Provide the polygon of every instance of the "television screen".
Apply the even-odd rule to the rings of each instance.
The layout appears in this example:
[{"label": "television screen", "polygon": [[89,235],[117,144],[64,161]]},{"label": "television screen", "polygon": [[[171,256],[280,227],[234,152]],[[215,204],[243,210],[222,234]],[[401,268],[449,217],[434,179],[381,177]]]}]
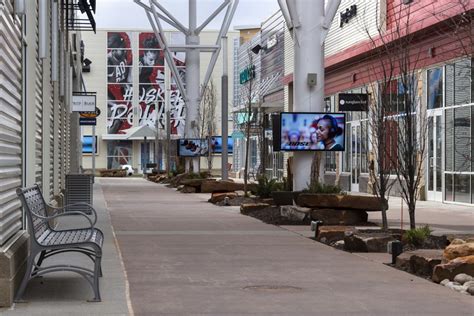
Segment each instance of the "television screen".
[{"label": "television screen", "polygon": [[[214,153],[222,153],[222,136],[212,136],[211,139],[210,146],[211,144],[211,152]],[[231,136],[229,136],[228,139],[228,144],[227,149],[228,147],[228,153],[233,153],[233,140]]]},{"label": "television screen", "polygon": [[178,142],[178,155],[184,157],[195,157],[208,155],[208,143],[207,139],[180,139]]},{"label": "television screen", "polygon": [[[82,138],[82,153],[85,154],[92,154],[93,150],[92,149],[93,136],[91,135],[83,135]],[[95,136],[95,154],[99,153],[98,152],[98,149],[97,136]]]},{"label": "television screen", "polygon": [[344,151],[345,143],[345,113],[319,113],[287,112],[281,114],[281,150],[286,151]]}]

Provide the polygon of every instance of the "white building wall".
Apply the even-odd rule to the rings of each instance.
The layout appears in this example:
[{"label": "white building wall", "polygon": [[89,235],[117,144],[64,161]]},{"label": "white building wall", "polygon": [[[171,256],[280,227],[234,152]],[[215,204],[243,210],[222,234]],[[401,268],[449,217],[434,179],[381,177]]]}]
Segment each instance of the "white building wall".
[{"label": "white building wall", "polygon": [[[135,76],[133,78],[133,85],[138,84],[138,34],[141,32],[152,32],[152,30],[133,30],[99,29],[96,34],[92,33],[83,33],[82,36],[85,46],[85,57],[92,61],[91,68],[91,72],[83,74],[86,87],[88,92],[97,92],[97,106],[100,110],[101,114],[97,119],[96,133],[98,138],[98,156],[96,156],[96,168],[101,169],[107,168],[107,141],[102,138],[107,132],[107,32],[125,32],[132,34],[133,68],[132,72]],[[221,97],[222,55],[222,50],[214,68],[211,78],[216,88],[216,98],[217,102],[216,111],[216,122],[217,129],[216,134],[221,136]],[[231,30],[228,34],[228,56],[229,78],[233,78],[233,64],[234,66],[232,50],[234,39],[238,39],[239,33]],[[201,31],[201,44],[207,44],[214,45],[219,31],[208,30]],[[201,82],[203,81],[211,58],[211,53],[201,53]],[[138,139],[133,146],[132,160],[135,168],[140,169],[140,142]],[[88,169],[92,168],[92,156],[88,154],[83,155],[82,164],[83,168]],[[88,126],[82,126],[81,131],[82,135],[92,135],[92,128]],[[220,155],[216,155],[213,164],[215,168],[220,166]],[[166,34],[168,41],[178,33],[176,32],[167,31]],[[233,95],[233,87],[230,83],[228,91],[230,97]],[[229,102],[229,113],[231,113],[232,102]],[[229,136],[232,132],[232,124],[229,124],[230,127]],[[203,168],[206,164],[203,160],[200,164]],[[134,106],[138,106],[138,100],[136,100]]]}]

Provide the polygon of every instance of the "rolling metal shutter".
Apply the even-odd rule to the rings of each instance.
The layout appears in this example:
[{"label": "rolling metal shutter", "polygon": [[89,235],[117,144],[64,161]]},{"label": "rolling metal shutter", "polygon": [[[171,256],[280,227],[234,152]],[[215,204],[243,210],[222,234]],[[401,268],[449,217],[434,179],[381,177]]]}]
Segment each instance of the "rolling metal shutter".
[{"label": "rolling metal shutter", "polygon": [[22,125],[21,121],[22,117],[21,93],[22,89],[21,76],[22,72],[21,57],[21,22],[12,15],[12,1],[0,1],[0,246],[4,244],[9,238],[22,228],[22,215],[20,202],[16,195],[15,189],[21,186],[21,175]]},{"label": "rolling metal shutter", "polygon": [[35,168],[35,182],[41,186],[43,177],[42,172],[43,163],[42,165],[43,155],[42,151],[43,133],[43,70],[42,63],[40,59],[38,54],[39,36],[39,31],[38,24],[36,24],[36,36],[35,47],[37,54],[37,59],[35,71],[35,122],[36,120],[35,127],[35,155],[36,159]]}]

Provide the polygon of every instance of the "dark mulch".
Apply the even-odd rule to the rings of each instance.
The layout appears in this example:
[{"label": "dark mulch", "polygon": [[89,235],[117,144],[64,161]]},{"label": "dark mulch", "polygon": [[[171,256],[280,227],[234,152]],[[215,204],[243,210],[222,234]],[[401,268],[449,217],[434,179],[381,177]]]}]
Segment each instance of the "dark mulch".
[{"label": "dark mulch", "polygon": [[229,203],[228,205],[224,205],[224,201],[218,202],[217,201],[216,205],[221,206],[240,206],[241,204],[252,203],[260,203],[262,202],[259,198],[255,197],[250,197],[238,196],[238,197],[231,199],[229,199]]},{"label": "dark mulch", "polygon": [[311,220],[307,219],[303,221],[291,221],[284,217],[280,216],[280,211],[279,207],[273,206],[256,211],[250,213],[249,216],[256,218],[268,224],[279,225],[310,225]]}]

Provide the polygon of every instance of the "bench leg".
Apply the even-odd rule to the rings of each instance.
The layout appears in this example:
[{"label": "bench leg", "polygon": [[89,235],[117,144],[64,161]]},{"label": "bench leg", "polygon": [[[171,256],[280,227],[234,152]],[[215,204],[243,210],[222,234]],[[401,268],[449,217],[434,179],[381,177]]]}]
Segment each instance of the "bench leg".
[{"label": "bench leg", "polygon": [[91,301],[90,299],[89,302],[100,302],[101,300],[99,285],[99,278],[101,275],[101,256],[96,256],[94,266],[94,272],[92,285],[94,293],[94,297]]},{"label": "bench leg", "polygon": [[31,253],[28,257],[27,261],[27,265],[24,277],[23,278],[19,288],[15,296],[14,301],[14,302],[18,303],[25,302],[22,298],[27,286],[29,281],[31,277],[32,269],[33,271],[34,260],[36,256],[36,254]]}]

